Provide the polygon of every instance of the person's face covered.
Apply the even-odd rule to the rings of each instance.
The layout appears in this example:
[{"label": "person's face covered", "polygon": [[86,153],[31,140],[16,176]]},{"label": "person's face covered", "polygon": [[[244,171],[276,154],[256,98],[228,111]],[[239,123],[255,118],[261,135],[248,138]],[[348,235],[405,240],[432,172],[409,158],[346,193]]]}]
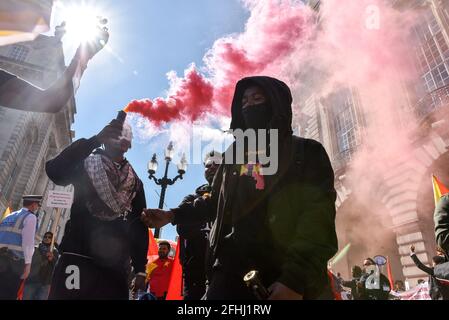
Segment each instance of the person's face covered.
[{"label": "person's face covered", "polygon": [[105,148],[110,155],[114,156],[123,156],[131,147],[131,142],[133,137],[131,127],[126,122],[123,126],[122,132],[121,136],[116,139],[109,139],[105,144]]},{"label": "person's face covered", "polygon": [[268,129],[268,125],[271,119],[271,106],[269,105],[265,94],[261,88],[257,86],[249,86],[244,92],[242,99],[242,113],[246,128],[249,129]]}]

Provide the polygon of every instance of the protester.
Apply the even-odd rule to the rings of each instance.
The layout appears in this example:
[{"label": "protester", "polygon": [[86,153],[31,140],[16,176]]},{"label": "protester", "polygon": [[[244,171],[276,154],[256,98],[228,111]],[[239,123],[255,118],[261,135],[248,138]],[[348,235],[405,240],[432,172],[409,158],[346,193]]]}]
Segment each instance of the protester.
[{"label": "protester", "polygon": [[53,271],[59,257],[58,249],[53,248],[52,252],[50,249],[53,237],[53,232],[46,232],[41,242],[34,252],[31,265],[31,270],[30,275],[25,283],[23,296],[23,300],[47,300],[48,298]]},{"label": "protester", "polygon": [[[434,267],[445,262],[445,258],[439,255],[434,256],[432,259],[432,267],[429,267],[423,264],[417,256],[415,252],[415,246],[411,244],[410,249],[410,256],[413,261],[418,268],[429,275],[429,293],[432,300],[449,300],[449,288],[443,285],[441,285],[434,275]],[[419,279],[423,282],[425,280]],[[418,279],[418,284],[420,284],[419,281]]]},{"label": "protester", "polygon": [[37,215],[41,205],[42,195],[27,195],[22,197],[23,201],[23,209],[12,213],[2,220],[0,224],[0,300],[15,300],[22,281],[26,280],[30,273],[32,260],[34,249],[34,240],[37,227]]},{"label": "protester", "polygon": [[[249,143],[243,145],[245,153],[243,164],[237,161],[235,152],[242,149],[237,140],[226,150],[225,159],[231,159],[220,166],[214,180],[211,198],[195,200],[195,207],[204,209],[197,216],[199,221],[215,220],[209,239],[208,265],[210,282],[205,297],[207,299],[255,299],[255,295],[245,285],[243,277],[250,269],[259,271],[262,282],[271,292],[269,299],[317,299],[328,284],[327,271],[327,261],[337,252],[337,239],[335,229],[335,203],[334,174],[326,152],[319,142],[292,136],[292,98],[290,90],[285,83],[271,77],[250,77],[241,80],[237,84],[232,104],[232,117],[231,128],[236,136],[239,129],[251,132],[258,130],[258,149]],[[175,224],[187,223],[193,219],[191,215],[153,209],[146,211],[142,218],[149,226],[159,227],[171,222]],[[278,155],[278,170],[272,175],[264,174],[275,161],[270,161],[269,165],[261,160],[263,154]],[[264,146],[265,136],[268,143]]]},{"label": "protester", "polygon": [[[206,276],[205,263],[209,232],[211,223],[209,222],[202,222],[198,223],[177,224],[177,231],[180,237],[179,245],[180,255],[179,253],[180,260],[183,270],[183,294],[184,300],[200,300],[204,295],[206,288]],[[205,170],[205,177],[208,183],[197,188],[194,194],[189,195],[183,199],[182,203],[176,208],[171,210],[180,214],[192,216],[198,214],[195,209],[194,204],[195,200],[204,197],[209,197],[212,190],[212,182],[219,165],[222,163],[222,154],[215,151],[208,152],[204,162]]]},{"label": "protester", "polygon": [[170,279],[173,267],[173,259],[169,255],[171,248],[170,243],[166,241],[162,241],[158,243],[158,259],[151,263],[147,267],[147,279],[149,286],[149,290],[152,295],[158,300],[165,300],[166,296],[167,296]]},{"label": "protester", "polygon": [[[132,134],[130,126],[114,119],[96,135],[88,139],[81,139],[74,142],[53,159],[47,162],[46,171],[49,177],[55,184],[64,186],[74,184],[74,197],[69,224],[60,246],[62,254],[55,270],[49,299],[129,299],[128,282],[129,263],[131,259],[136,277],[134,290],[145,289],[145,268],[147,260],[148,240],[148,230],[140,219],[140,215],[146,204],[143,185],[131,165],[123,155],[131,148]],[[82,278],[78,290],[72,290],[77,284],[76,278],[79,273]],[[71,280],[72,286],[67,287],[66,282]],[[105,148],[95,149],[103,144]],[[71,266],[78,266],[74,272]]]},{"label": "protester", "polygon": [[370,258],[366,258],[363,264],[364,268],[363,273],[360,279],[359,287],[360,291],[360,296],[361,300],[388,300],[391,289],[389,280],[385,275],[381,273],[378,265]]},{"label": "protester", "polygon": [[405,290],[405,285],[403,281],[401,280],[396,280],[394,283],[394,287],[393,291],[397,292],[395,293],[400,293],[405,291],[406,289]]},{"label": "protester", "polygon": [[358,266],[356,265],[352,267],[352,279],[348,281],[342,281],[341,284],[342,286],[347,287],[351,289],[351,294],[352,300],[361,300],[361,291],[359,287],[360,279],[362,275],[362,269]]}]

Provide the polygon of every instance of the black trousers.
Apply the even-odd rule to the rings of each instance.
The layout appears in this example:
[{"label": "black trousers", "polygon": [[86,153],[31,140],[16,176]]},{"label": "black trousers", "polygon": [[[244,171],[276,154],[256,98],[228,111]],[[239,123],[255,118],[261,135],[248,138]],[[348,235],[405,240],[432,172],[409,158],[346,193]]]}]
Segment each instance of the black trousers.
[{"label": "black trousers", "polygon": [[49,300],[129,300],[128,277],[126,270],[119,271],[95,264],[93,260],[88,258],[70,254],[63,254],[57,263],[53,277],[49,296]]},{"label": "black trousers", "polygon": [[247,286],[243,280],[243,276],[238,275],[229,270],[222,268],[215,268],[212,272],[210,277],[210,281],[203,299],[208,300],[256,300],[255,296]]},{"label": "black trousers", "polygon": [[204,268],[204,260],[203,263],[191,263],[183,265],[183,294],[184,300],[201,300],[205,293],[206,289],[206,278]]},{"label": "black trousers", "polygon": [[17,300],[17,295],[21,282],[21,277],[23,273],[24,269],[24,260],[15,260],[10,257],[6,255],[0,255],[0,300]]},{"label": "black trousers", "polygon": [[195,282],[191,281],[184,281],[183,296],[185,301],[186,300],[201,300],[205,293],[206,289],[205,281],[202,282],[198,281]]}]

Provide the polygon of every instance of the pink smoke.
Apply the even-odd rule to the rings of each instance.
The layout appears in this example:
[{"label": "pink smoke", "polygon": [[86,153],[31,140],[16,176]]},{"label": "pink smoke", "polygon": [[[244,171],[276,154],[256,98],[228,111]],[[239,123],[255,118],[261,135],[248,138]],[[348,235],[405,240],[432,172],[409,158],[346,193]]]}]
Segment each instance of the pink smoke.
[{"label": "pink smoke", "polygon": [[167,122],[180,120],[192,122],[207,114],[229,115],[231,102],[236,82],[243,77],[263,74],[267,72],[273,75],[277,68],[277,64],[288,57],[297,47],[299,43],[306,40],[312,33],[314,27],[311,22],[312,12],[307,6],[287,1],[268,0],[256,4],[246,3],[252,10],[244,32],[238,36],[222,38],[216,41],[204,58],[208,75],[200,74],[193,66],[187,69],[183,78],[174,80],[169,91],[174,93],[165,98],[135,100],[125,107],[125,111],[139,113],[157,126]]}]

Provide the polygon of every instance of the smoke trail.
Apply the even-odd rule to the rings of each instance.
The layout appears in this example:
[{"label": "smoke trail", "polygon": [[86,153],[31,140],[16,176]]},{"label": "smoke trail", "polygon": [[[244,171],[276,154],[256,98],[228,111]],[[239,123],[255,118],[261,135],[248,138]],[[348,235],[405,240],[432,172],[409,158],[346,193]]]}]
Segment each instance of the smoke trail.
[{"label": "smoke trail", "polygon": [[229,115],[232,96],[235,84],[241,77],[267,73],[276,73],[278,63],[289,56],[300,44],[311,36],[314,25],[310,22],[313,15],[310,9],[298,1],[284,0],[270,0],[257,2],[248,1],[244,4],[252,11],[243,33],[218,39],[204,57],[205,67],[205,74],[200,73],[193,64],[186,70],[183,78],[178,78],[170,72],[171,82],[170,93],[168,97],[151,99],[135,100],[125,107],[126,111],[139,113],[157,126],[172,121],[183,121],[192,122],[207,114]]}]

